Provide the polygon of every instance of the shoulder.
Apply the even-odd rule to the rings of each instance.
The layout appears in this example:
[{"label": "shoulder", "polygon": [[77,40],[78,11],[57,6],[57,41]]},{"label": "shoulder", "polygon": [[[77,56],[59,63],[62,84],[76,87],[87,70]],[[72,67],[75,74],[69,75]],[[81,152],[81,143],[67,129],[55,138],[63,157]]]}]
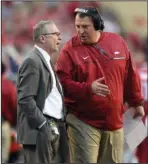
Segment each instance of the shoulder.
[{"label": "shoulder", "polygon": [[115,43],[116,41],[119,45],[119,43],[126,47],[127,49],[127,44],[123,37],[121,35],[114,33],[110,33],[110,38],[111,36]]},{"label": "shoulder", "polygon": [[105,37],[114,39],[123,40],[122,36],[116,33],[108,32],[103,32]]},{"label": "shoulder", "polygon": [[105,40],[106,41],[109,43],[111,42],[113,46],[117,45],[118,46],[124,47],[125,50],[129,51],[128,47],[126,42],[122,36],[116,33],[108,32],[104,32]]},{"label": "shoulder", "polygon": [[15,84],[10,80],[6,78],[3,78],[2,80],[2,84],[6,86],[8,87],[6,88],[15,88]]},{"label": "shoulder", "polygon": [[35,68],[37,69],[39,65],[40,59],[36,53],[35,52],[33,48],[29,53],[28,51],[28,53],[24,59],[19,69],[21,70],[22,69],[28,67],[32,67],[32,69]]},{"label": "shoulder", "polygon": [[62,50],[67,50],[68,51],[74,48],[75,48],[75,47],[80,45],[80,40],[79,42],[78,36],[74,36],[63,46]]}]

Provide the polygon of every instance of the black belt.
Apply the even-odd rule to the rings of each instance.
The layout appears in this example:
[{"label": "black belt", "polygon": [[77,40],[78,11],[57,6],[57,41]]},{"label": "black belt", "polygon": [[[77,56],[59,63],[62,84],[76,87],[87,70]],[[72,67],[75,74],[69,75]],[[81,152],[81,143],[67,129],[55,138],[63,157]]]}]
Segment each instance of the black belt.
[{"label": "black belt", "polygon": [[58,119],[51,116],[45,115],[44,115],[46,118],[52,121],[52,120],[56,122],[56,123],[65,122],[64,119]]}]

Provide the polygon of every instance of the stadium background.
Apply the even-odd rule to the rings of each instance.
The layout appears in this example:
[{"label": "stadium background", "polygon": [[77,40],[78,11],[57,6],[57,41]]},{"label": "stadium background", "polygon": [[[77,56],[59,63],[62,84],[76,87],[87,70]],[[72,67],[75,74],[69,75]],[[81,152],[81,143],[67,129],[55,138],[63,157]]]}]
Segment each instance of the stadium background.
[{"label": "stadium background", "polygon": [[[148,21],[147,14],[147,2],[130,1],[126,2],[127,1],[118,2],[114,1],[110,2],[98,2],[94,1],[90,2],[81,2],[79,1],[75,2],[53,1],[55,2],[47,1],[49,2],[39,1],[27,1],[29,2],[21,1],[1,1],[2,17],[2,31],[1,29],[2,42],[1,46],[2,50],[2,60],[6,67],[5,77],[15,83],[16,81],[16,77],[19,66],[22,62],[27,52],[31,49],[33,45],[32,38],[32,26],[36,24],[40,20],[47,20],[45,19],[53,20],[61,31],[62,40],[61,49],[64,44],[67,41],[75,34],[74,23],[73,11],[75,7],[86,6],[94,6],[98,8],[103,19],[105,23],[105,31],[115,32],[121,35],[127,42],[131,51],[133,57],[138,66],[147,63],[148,56],[147,51],[147,25]],[[54,53],[52,57],[53,62],[55,63],[58,55],[58,53]],[[19,159],[22,160],[22,158]]]}]

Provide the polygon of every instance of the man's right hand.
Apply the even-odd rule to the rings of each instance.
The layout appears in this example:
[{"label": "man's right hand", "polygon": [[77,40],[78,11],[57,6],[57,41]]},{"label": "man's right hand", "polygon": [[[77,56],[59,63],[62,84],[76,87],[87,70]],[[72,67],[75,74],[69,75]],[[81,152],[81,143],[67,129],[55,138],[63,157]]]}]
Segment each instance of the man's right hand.
[{"label": "man's right hand", "polygon": [[104,77],[100,78],[93,82],[91,86],[92,90],[93,93],[99,96],[101,96],[105,97],[110,94],[110,91],[107,85],[101,84],[101,83],[104,79]]}]

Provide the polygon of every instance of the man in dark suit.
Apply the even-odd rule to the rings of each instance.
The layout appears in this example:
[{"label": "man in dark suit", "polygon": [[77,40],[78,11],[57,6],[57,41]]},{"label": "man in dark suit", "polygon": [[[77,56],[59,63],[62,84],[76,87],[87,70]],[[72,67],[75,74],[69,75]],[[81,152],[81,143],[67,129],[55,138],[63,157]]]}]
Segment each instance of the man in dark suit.
[{"label": "man in dark suit", "polygon": [[18,102],[18,111],[17,115],[18,127],[18,142],[22,144],[24,149],[24,155],[26,163],[51,163],[54,159],[56,155],[59,145],[61,126],[62,128],[62,132],[65,131],[64,134],[66,134],[64,120],[64,113],[63,95],[62,88],[59,81],[57,77],[51,61],[50,55],[54,52],[58,51],[61,38],[59,30],[56,26],[53,21],[41,21],[33,27],[33,39],[35,43],[34,47],[31,52],[29,52],[26,58],[19,69],[17,82]]}]

